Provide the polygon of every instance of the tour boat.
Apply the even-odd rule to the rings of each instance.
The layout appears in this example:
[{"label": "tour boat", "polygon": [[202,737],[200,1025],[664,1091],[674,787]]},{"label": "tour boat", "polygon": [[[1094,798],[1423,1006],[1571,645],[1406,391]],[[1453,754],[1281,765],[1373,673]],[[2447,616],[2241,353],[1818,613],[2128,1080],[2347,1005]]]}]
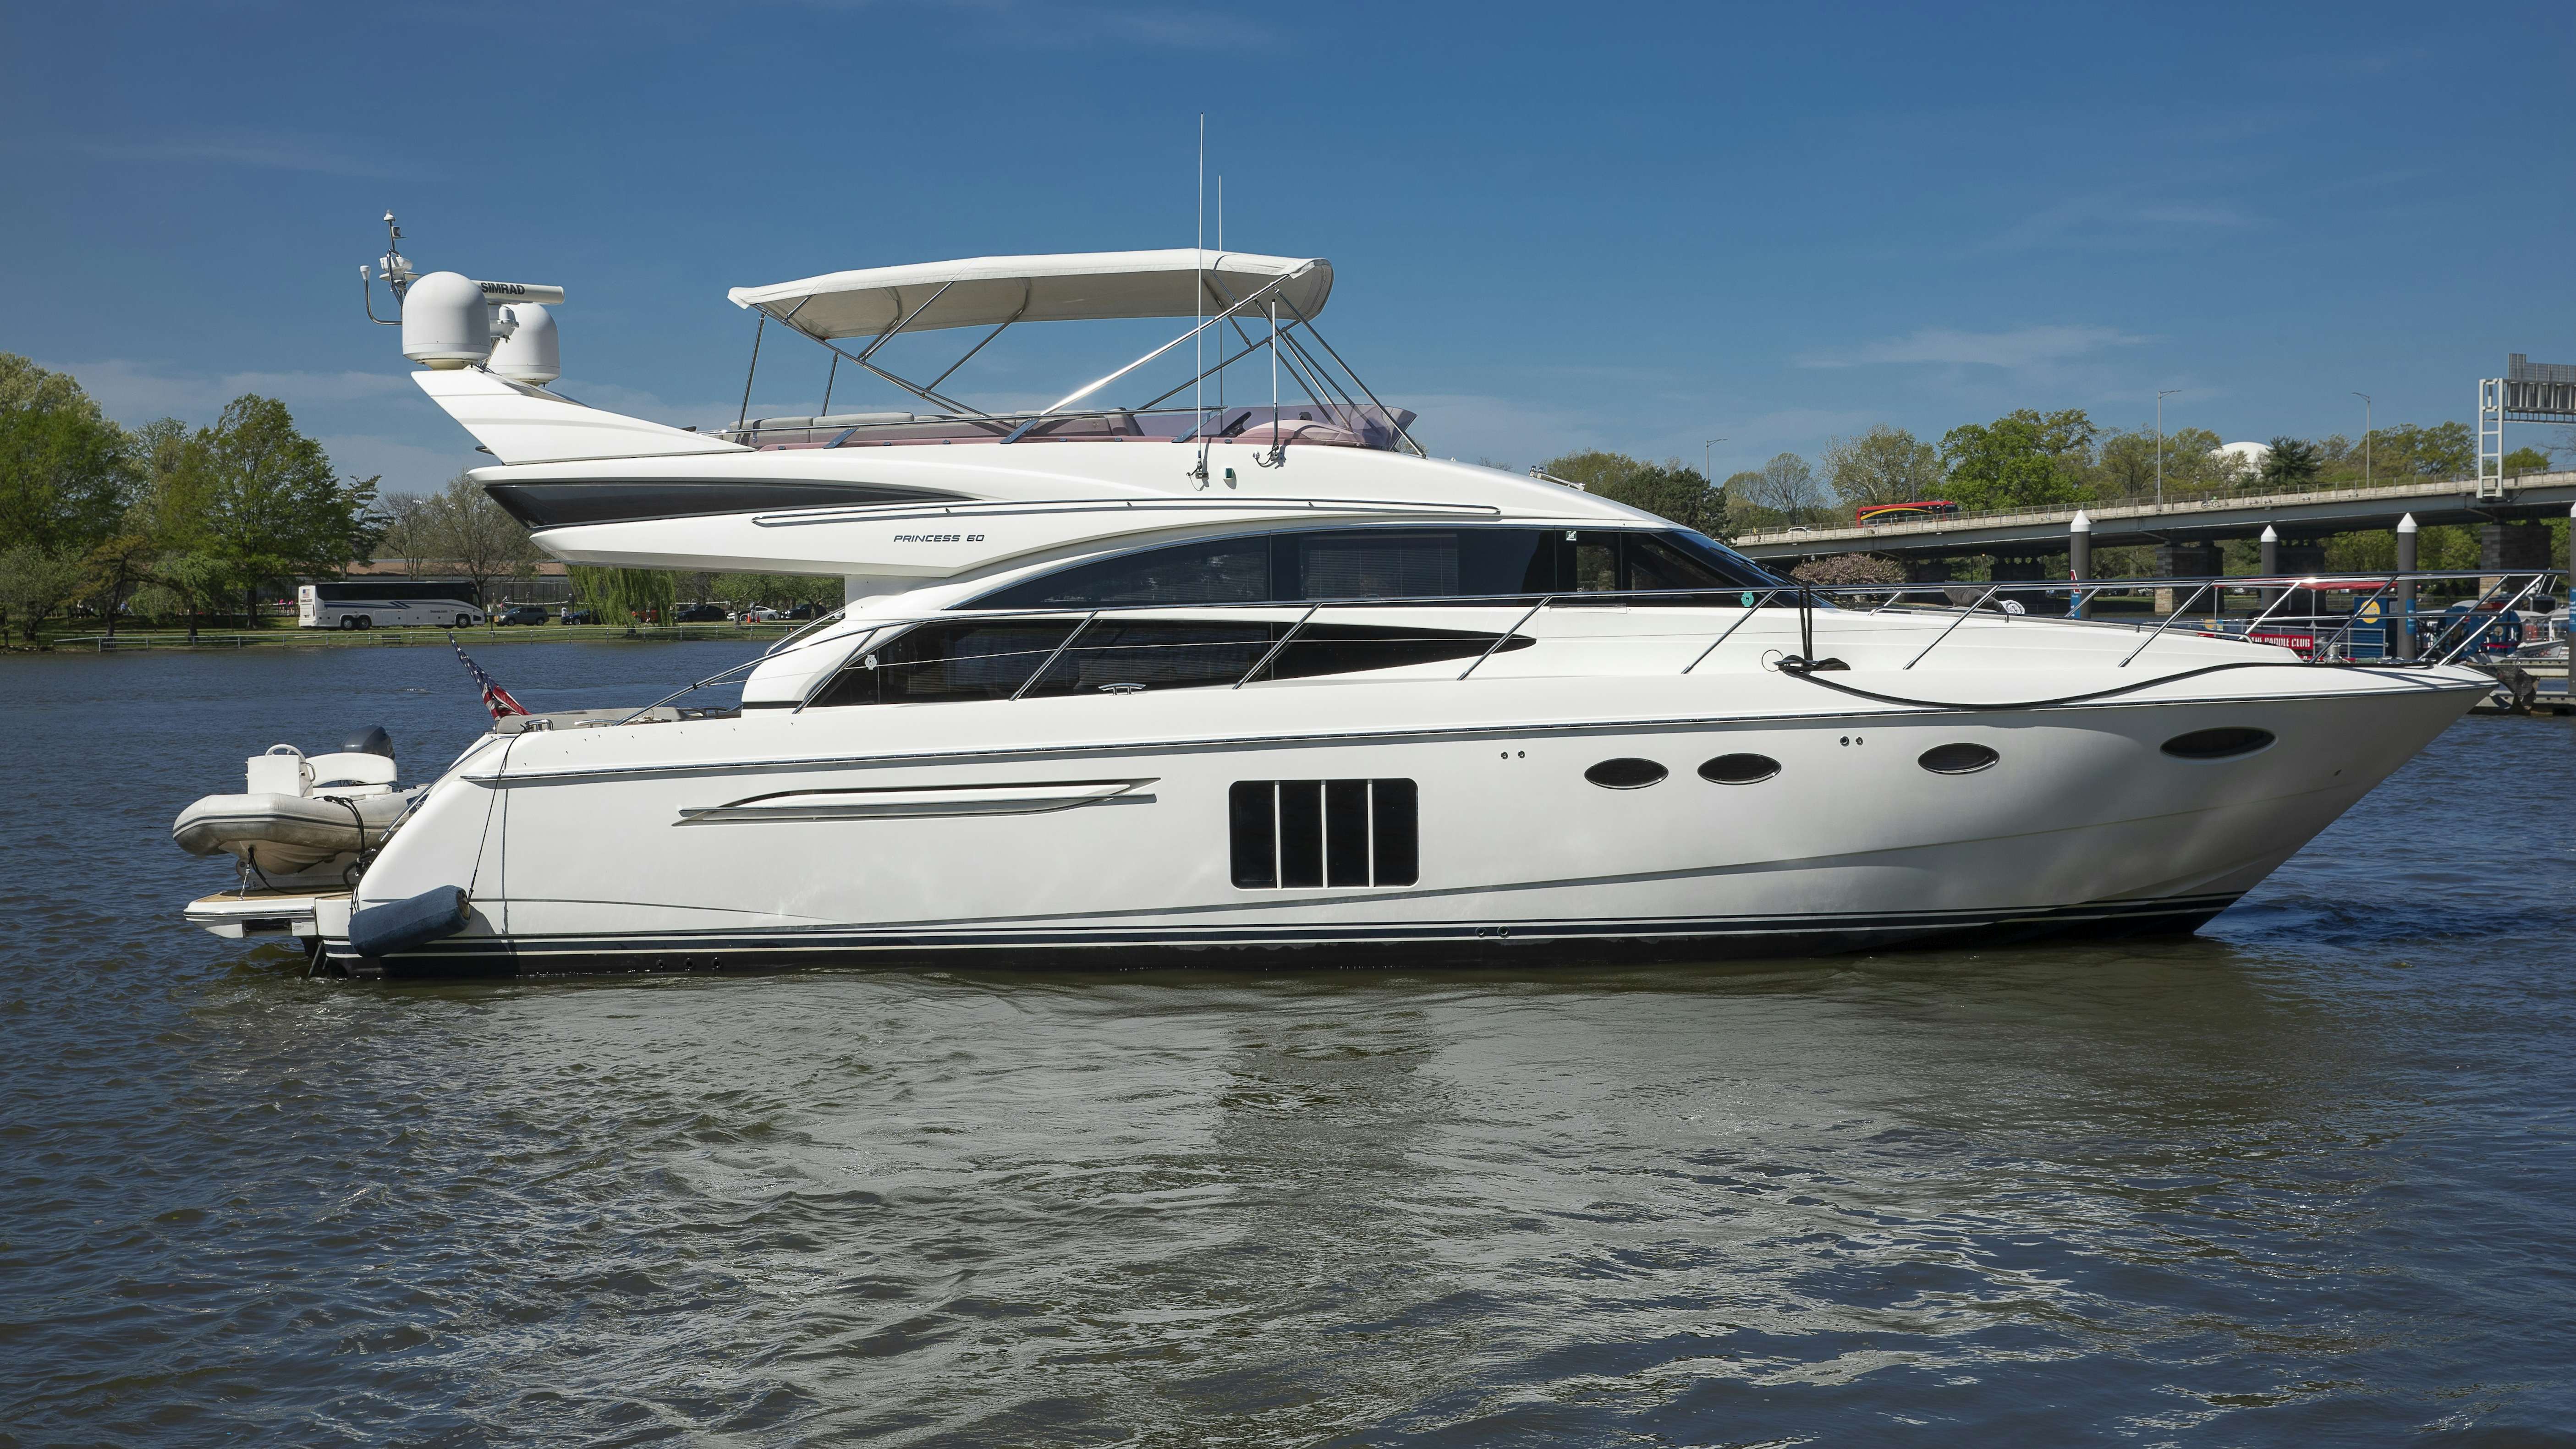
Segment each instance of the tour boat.
[{"label": "tour boat", "polygon": [[[1561,481],[1434,458],[1314,328],[1334,283],[1326,260],[1185,250],[1007,257],[851,271],[733,292],[731,300],[831,356],[907,392],[918,410],[764,417],[701,433],[587,407],[554,391],[552,291],[395,270],[417,382],[495,458],[472,476],[556,558],[591,565],[843,576],[848,607],[775,644],[740,676],[740,706],[505,718],[424,790],[340,892],[274,913],[331,968],[386,975],[745,969],[838,962],[1066,967],[1552,963],[1763,956],[2193,929],[2246,892],[2473,705],[2490,681],[2439,663],[2335,668],[2259,642],[2080,617],[2067,584],[2025,592],[2029,611],[1817,592],[1784,582],[1704,535]],[[1179,317],[1190,330],[1045,409],[988,412],[944,391],[949,373],[1014,326]],[[889,360],[889,342],[946,332],[966,353],[926,383]],[[1106,406],[1107,388],[1176,351],[1187,380],[1138,407]]]}]

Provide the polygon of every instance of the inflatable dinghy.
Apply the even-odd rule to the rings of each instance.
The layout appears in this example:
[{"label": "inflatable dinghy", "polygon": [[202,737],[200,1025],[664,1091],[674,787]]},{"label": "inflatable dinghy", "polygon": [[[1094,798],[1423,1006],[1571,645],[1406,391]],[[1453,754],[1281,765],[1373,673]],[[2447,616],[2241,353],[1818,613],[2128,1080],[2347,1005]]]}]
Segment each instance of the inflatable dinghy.
[{"label": "inflatable dinghy", "polygon": [[427,786],[396,790],[396,764],[383,731],[377,727],[352,740],[344,751],[308,757],[291,745],[280,744],[247,761],[245,792],[202,797],[182,811],[172,827],[173,840],[184,850],[197,855],[229,854],[267,879],[347,867],[363,852],[378,847]]}]

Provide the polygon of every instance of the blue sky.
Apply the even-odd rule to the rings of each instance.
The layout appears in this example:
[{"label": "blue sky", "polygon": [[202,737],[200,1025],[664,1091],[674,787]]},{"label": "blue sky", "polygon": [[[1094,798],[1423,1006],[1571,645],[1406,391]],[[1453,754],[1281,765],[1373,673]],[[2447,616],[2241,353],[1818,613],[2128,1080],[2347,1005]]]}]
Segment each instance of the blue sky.
[{"label": "blue sky", "polygon": [[[1196,116],[1204,109],[1232,247],[1331,258],[1339,275],[1325,332],[1439,453],[1522,465],[1577,446],[1698,459],[1714,435],[1719,475],[1884,420],[1929,436],[2018,407],[2085,407],[2105,426],[2144,426],[2163,387],[2167,422],[2237,438],[2358,432],[2364,390],[2383,424],[2464,418],[2508,351],[2576,362],[2567,264],[2576,195],[2562,104],[2576,19],[2565,6],[2152,7],[1386,6],[1155,7],[1011,3],[132,5],[0,9],[0,347],[73,372],[120,418],[206,418],[244,389],[280,395],[344,468],[421,489],[481,459],[405,378],[394,334],[361,317],[355,268],[381,251],[380,213],[398,211],[423,267],[563,285],[564,390],[594,403],[682,424],[732,418],[752,330],[724,289],[836,269],[980,254],[1188,245]],[[996,401],[1066,390],[1113,364],[1128,334],[1084,338],[1063,327],[1005,338],[969,392]],[[810,411],[825,358],[802,343],[766,358],[754,411]]]}]

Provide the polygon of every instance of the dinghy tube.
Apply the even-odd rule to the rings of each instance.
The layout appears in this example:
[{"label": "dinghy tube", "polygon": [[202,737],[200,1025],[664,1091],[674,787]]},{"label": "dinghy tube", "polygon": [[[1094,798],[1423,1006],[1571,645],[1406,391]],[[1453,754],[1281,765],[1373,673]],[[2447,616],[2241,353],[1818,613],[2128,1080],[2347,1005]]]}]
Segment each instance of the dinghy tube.
[{"label": "dinghy tube", "polygon": [[383,958],[456,933],[466,925],[470,904],[467,894],[459,887],[442,886],[413,897],[356,910],[349,918],[349,943],[355,953],[368,958]]}]

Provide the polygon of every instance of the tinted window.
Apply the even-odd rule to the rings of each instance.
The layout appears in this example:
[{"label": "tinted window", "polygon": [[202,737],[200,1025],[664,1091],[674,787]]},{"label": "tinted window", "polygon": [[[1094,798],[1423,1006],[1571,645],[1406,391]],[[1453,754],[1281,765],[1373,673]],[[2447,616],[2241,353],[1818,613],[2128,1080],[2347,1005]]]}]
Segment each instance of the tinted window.
[{"label": "tinted window", "polygon": [[1174,545],[1080,564],[985,595],[964,608],[1074,607],[1123,603],[1229,603],[1382,598],[1500,598],[1624,590],[1723,589],[1724,598],[1674,598],[1680,604],[1740,603],[1743,590],[1775,587],[1778,581],[1744,558],[1691,531],[1572,530],[1495,527],[1450,529],[1343,529],[1290,532]]},{"label": "tinted window", "polygon": [[[1373,626],[1310,625],[1273,656],[1273,649],[1292,623],[1148,618],[1100,618],[1081,628],[1079,618],[1048,618],[921,626],[852,663],[815,702],[816,706],[1009,698],[1044,665],[1044,676],[1026,690],[1027,697],[1095,693],[1121,685],[1157,689],[1234,685],[1269,656],[1259,678],[1304,678],[1483,656],[1496,642],[1494,633]],[[1529,647],[1534,640],[1516,635],[1495,652]]]},{"label": "tinted window", "polygon": [[1926,771],[1945,774],[1966,774],[1981,771],[1994,765],[1999,759],[1998,753],[1990,747],[1966,743],[1954,743],[1934,747],[1920,755],[1918,762]]},{"label": "tinted window", "polygon": [[1589,593],[1697,589],[1724,590],[1724,596],[1687,596],[1633,601],[1640,605],[1694,606],[1741,605],[1744,590],[1770,588],[1776,582],[1755,566],[1715,544],[1688,532],[1576,531],[1566,549],[1573,592]]},{"label": "tinted window", "polygon": [[[1453,660],[1471,660],[1485,654],[1494,644],[1496,635],[1466,631],[1390,627],[1311,624],[1297,634],[1263,672],[1261,678],[1302,678]],[[1517,635],[1493,652],[1502,653],[1532,646],[1534,639]]]},{"label": "tinted window", "polygon": [[972,605],[979,608],[1013,608],[1121,603],[1260,602],[1274,598],[1270,571],[1271,545],[1267,537],[1202,541],[1111,558],[1077,566],[988,595]]},{"label": "tinted window", "polygon": [[1074,620],[1005,621],[918,627],[852,663],[815,703],[824,706],[859,704],[1009,698],[1074,628]]},{"label": "tinted window", "polygon": [[1059,656],[1029,693],[1035,695],[1096,692],[1110,685],[1131,684],[1153,689],[1234,684],[1258,663],[1276,639],[1277,627],[1269,624],[1181,620],[1142,620],[1131,622],[1103,619],[1095,621]]},{"label": "tinted window", "polygon": [[2212,760],[2253,753],[2270,745],[2276,738],[2271,732],[2251,727],[2218,727],[2187,733],[2170,739],[2161,746],[2163,752],[2178,758]]}]

